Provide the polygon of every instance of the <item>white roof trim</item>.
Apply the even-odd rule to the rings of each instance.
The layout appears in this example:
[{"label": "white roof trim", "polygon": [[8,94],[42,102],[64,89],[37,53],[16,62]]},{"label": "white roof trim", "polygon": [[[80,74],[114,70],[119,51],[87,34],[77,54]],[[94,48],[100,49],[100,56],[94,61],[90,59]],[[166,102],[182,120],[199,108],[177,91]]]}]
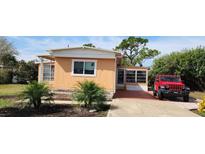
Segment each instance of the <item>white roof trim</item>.
[{"label": "white roof trim", "polygon": [[86,47],[73,47],[71,48],[66,48],[52,49],[46,50],[50,52],[60,51],[69,50],[82,49],[89,49],[99,51],[109,52],[116,53],[121,53],[118,51],[111,50],[98,48]]},{"label": "white roof trim", "polygon": [[70,49],[69,51],[67,50],[66,49],[59,52],[58,51],[54,52],[56,51],[51,51],[50,54],[51,56],[56,57],[67,57],[84,58],[102,58],[111,59],[109,58],[114,59],[116,57],[116,53],[114,52],[107,52],[99,50],[95,50],[89,49],[83,50],[82,48],[78,49],[80,48],[72,50]]}]

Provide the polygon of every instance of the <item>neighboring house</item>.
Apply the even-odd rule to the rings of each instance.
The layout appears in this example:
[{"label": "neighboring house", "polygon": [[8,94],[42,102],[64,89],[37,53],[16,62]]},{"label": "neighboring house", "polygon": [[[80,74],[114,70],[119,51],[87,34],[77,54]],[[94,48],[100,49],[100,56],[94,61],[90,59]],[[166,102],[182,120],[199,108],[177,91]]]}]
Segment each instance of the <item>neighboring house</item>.
[{"label": "neighboring house", "polygon": [[39,74],[38,78],[39,82],[43,81],[47,81],[54,91],[59,91],[72,92],[78,82],[85,80],[92,80],[101,86],[105,88],[108,93],[112,96],[116,91],[116,89],[137,90],[143,90],[147,91],[148,87],[148,69],[144,67],[126,67],[120,66],[120,62],[123,56],[118,52],[109,50],[95,48],[83,47],[77,47],[75,48],[68,48],[48,50],[49,54],[47,55],[41,55],[37,56],[42,60],[39,64]]}]

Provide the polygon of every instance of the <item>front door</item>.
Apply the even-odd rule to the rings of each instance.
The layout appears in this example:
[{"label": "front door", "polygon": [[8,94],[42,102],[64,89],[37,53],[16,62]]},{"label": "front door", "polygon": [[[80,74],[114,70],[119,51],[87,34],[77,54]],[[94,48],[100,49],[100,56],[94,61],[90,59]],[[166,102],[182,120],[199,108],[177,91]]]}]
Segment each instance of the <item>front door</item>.
[{"label": "front door", "polygon": [[120,86],[124,86],[124,69],[118,69],[117,74],[117,85],[120,89]]}]

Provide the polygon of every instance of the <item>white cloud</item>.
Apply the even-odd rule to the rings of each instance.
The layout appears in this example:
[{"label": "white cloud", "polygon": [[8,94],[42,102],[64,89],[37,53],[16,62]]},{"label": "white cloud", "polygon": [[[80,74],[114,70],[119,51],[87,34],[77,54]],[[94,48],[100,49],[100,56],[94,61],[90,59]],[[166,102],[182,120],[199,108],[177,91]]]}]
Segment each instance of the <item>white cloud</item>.
[{"label": "white cloud", "polygon": [[89,42],[90,42],[96,45],[96,47],[107,49],[112,49],[116,47],[122,40],[122,37],[116,37],[112,36],[114,37],[90,37]]}]

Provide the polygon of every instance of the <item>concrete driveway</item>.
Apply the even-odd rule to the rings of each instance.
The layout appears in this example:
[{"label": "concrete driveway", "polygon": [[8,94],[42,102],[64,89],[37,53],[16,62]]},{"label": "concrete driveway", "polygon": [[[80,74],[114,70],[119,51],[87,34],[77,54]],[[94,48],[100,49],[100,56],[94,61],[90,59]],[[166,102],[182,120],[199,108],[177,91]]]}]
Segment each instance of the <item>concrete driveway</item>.
[{"label": "concrete driveway", "polygon": [[[175,100],[173,101],[169,100],[165,100],[161,101],[157,99],[150,94],[145,92],[144,93],[140,92],[141,93],[133,92],[129,92],[128,91],[129,95],[125,95],[123,92],[123,95],[118,93],[118,96],[114,98],[111,104],[111,108],[109,111],[108,116],[111,117],[195,117],[199,116],[193,113],[194,112],[189,111],[189,109],[193,109],[197,107],[196,102],[189,102],[185,103],[179,100]],[[132,96],[134,95],[135,97]]]}]

